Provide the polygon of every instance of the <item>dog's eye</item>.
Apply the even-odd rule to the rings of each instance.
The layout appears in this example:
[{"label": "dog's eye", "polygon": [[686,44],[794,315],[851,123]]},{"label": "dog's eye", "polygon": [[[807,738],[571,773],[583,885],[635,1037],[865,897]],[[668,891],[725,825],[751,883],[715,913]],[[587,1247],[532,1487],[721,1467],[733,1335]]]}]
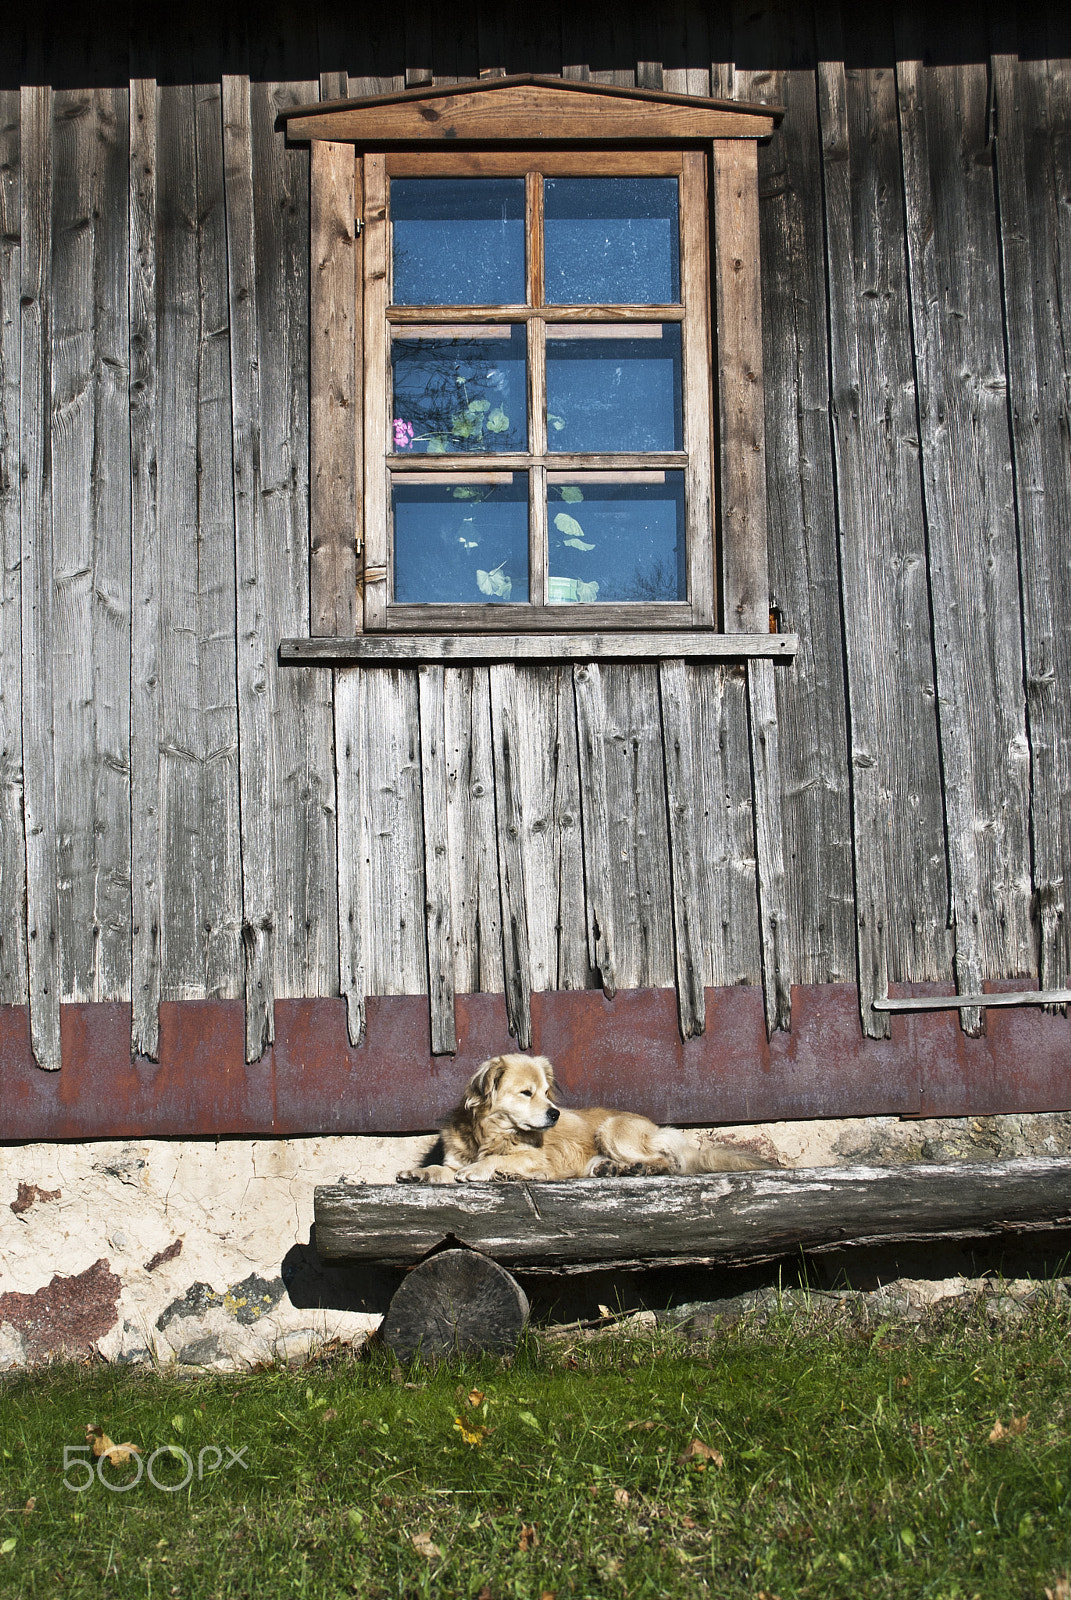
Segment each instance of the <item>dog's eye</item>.
[{"label": "dog's eye", "polygon": [[532,1097],[534,1091],[530,1089],[525,1089],[527,1090],[522,1091],[522,1094],[527,1097]]}]

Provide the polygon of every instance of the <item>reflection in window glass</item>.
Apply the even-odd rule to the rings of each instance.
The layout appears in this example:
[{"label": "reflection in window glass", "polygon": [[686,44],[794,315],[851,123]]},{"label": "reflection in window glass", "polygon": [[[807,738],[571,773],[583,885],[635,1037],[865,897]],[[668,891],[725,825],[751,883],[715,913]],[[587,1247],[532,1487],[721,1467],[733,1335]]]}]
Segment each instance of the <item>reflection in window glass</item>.
[{"label": "reflection in window glass", "polygon": [[548,326],[546,380],[548,445],[551,452],[673,451],[682,449],[681,333],[678,324]]},{"label": "reflection in window glass", "polygon": [[441,454],[523,451],[527,446],[525,360],[525,328],[472,327],[441,329],[395,327],[392,342],[393,394],[391,447],[395,453]]},{"label": "reflection in window glass", "polygon": [[606,474],[548,475],[548,527],[549,531],[548,600],[550,604],[621,601],[675,601],[687,599],[685,550],[684,475],[681,471],[616,473],[612,482]]},{"label": "reflection in window glass", "polygon": [[523,178],[438,179],[393,179],[390,192],[392,231],[393,303],[400,305],[473,305],[524,304],[525,300],[525,184]]},{"label": "reflection in window glass", "polygon": [[394,600],[399,603],[499,603],[528,601],[528,474],[518,472],[485,474],[459,480],[456,474],[393,474],[392,485],[394,536]]},{"label": "reflection in window glass", "polygon": [[674,178],[547,178],[544,185],[546,302],[550,304],[673,304],[680,300],[678,185]]}]

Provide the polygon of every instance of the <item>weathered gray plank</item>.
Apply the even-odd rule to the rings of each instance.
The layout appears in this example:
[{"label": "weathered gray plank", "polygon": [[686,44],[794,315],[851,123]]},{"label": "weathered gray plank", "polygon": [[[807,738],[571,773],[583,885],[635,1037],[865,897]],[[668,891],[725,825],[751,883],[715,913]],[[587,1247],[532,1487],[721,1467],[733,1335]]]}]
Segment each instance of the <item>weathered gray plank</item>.
[{"label": "weathered gray plank", "polygon": [[682,1039],[700,1036],[705,1028],[705,968],[700,868],[696,824],[696,765],[693,744],[693,716],[691,680],[684,662],[678,659],[661,662],[659,672],[663,753],[666,782],[678,1016]]},{"label": "weathered gray plank", "polygon": [[330,676],[319,671],[279,672],[276,647],[280,636],[302,626],[309,615],[310,555],[309,526],[309,252],[308,165],[304,150],[288,147],[276,120],[280,109],[311,90],[307,83],[252,84],[251,112],[256,259],[260,475],[259,548],[267,630],[264,659],[274,710],[269,732],[272,743],[276,997],[331,995],[338,993],[335,807]]},{"label": "weathered gray plank", "polygon": [[0,90],[0,1004],[27,1004],[26,903],[26,846],[23,810],[20,471],[20,367],[21,213],[18,91]]},{"label": "weathered gray plank", "polygon": [[790,1027],[792,970],[786,927],[787,919],[780,798],[779,734],[772,668],[768,661],[751,661],[747,667],[749,729],[754,805],[754,825],[765,1014],[768,1033]]},{"label": "weathered gray plank", "polygon": [[54,191],[52,274],[52,482],[54,534],[53,675],[62,996],[68,1000],[120,1000],[130,995],[130,804],[129,781],[130,633],[130,432],[128,386],[128,136],[126,91],[59,91],[53,99]]},{"label": "weathered gray plank", "polygon": [[605,735],[606,711],[602,671],[597,661],[573,667],[579,762],[586,918],[588,938],[588,961],[607,997],[612,999],[618,987],[618,937],[611,883],[607,764]]},{"label": "weathered gray plank", "polygon": [[888,1024],[870,1005],[888,990],[889,977],[904,981],[945,978],[951,971],[944,822],[910,325],[894,74],[889,70],[848,72],[835,59],[819,68],[831,338],[833,429],[837,477],[841,580],[850,709],[853,817],[861,1022],[870,1036],[888,1035]]},{"label": "weathered gray plank", "polygon": [[369,864],[362,849],[361,833],[362,703],[362,671],[358,669],[334,674],[334,740],[337,806],[337,877],[340,993],[346,1001],[348,1037],[352,1046],[360,1046],[365,1040],[367,983],[365,906],[368,900],[367,881]]},{"label": "weathered gray plank", "polygon": [[455,985],[451,896],[444,669],[432,665],[419,670],[419,699],[422,811],[424,836],[425,889],[425,915],[430,1007],[431,1052],[435,1055],[456,1054]]},{"label": "weathered gray plank", "polygon": [[493,737],[496,814],[506,1008],[510,1030],[522,1050],[530,1048],[532,1035],[531,1026],[532,956],[523,837],[525,824],[523,802],[525,774],[522,747],[522,718],[518,708],[517,671],[510,663],[490,667],[491,720]]},{"label": "weathered gray plank", "polygon": [[[357,841],[363,874],[362,937],[368,994],[427,994],[423,829],[421,813],[418,686],[415,672],[394,669],[360,674],[361,716],[358,756],[359,830]],[[347,848],[352,851],[354,840],[349,835],[352,817],[347,825]],[[340,857],[342,849],[340,812]]]},{"label": "weathered gray plank", "polygon": [[1066,533],[1071,525],[1071,460],[1068,455],[1067,399],[1071,377],[1071,240],[1067,202],[1071,189],[1071,76],[1066,62],[1025,61],[999,55],[993,63],[997,124],[996,143],[1011,413],[1015,458],[1029,735],[1032,761],[1031,816],[1033,880],[1040,947],[1039,974],[1042,989],[1058,988],[1071,970],[1066,878],[1071,862],[1071,642],[1067,624],[1071,595]]},{"label": "weathered gray plank", "polygon": [[[913,337],[917,364],[924,489],[937,669],[938,710],[948,836],[957,987],[968,992],[980,990],[984,979],[1037,971],[1030,924],[1029,755],[1025,722],[1020,601],[991,153],[987,140],[987,83],[984,65],[925,67],[916,59],[902,59],[897,68],[904,174]],[[974,1032],[981,1024],[976,1012],[962,1020]]]},{"label": "weathered gray plank", "polygon": [[156,255],[157,245],[157,88],[155,79],[136,79],[129,84],[129,360],[131,516],[131,668],[130,707],[131,859],[131,1054],[159,1057],[159,1004],[161,997],[162,881],[160,855],[162,762],[160,745],[161,707],[160,661],[161,565],[157,496],[158,467]]},{"label": "weathered gray plank", "polygon": [[237,676],[245,1013],[245,1056],[256,1062],[274,1039],[275,897],[274,782],[272,726],[275,716],[269,559],[260,518],[265,496],[261,470],[260,431],[261,386],[257,304],[257,257],[253,194],[252,141],[248,77],[224,76],[222,83],[227,244],[235,535]]},{"label": "weathered gray plank", "polygon": [[312,634],[334,637],[352,634],[358,625],[357,590],[357,554],[360,524],[358,486],[364,479],[358,463],[354,419],[362,413],[362,390],[356,361],[358,317],[355,163],[353,147],[315,140],[311,147],[310,416],[312,471],[310,490],[311,545],[310,550],[310,625]]},{"label": "weathered gray plank", "polygon": [[830,450],[826,288],[823,249],[820,137],[817,121],[814,71],[736,74],[737,92],[744,98],[786,104],[786,127],[758,147],[762,277],[762,326],[769,583],[780,627],[796,630],[801,644],[791,672],[776,674],[775,686],[780,737],[781,803],[787,920],[785,931],[794,979],[801,984],[854,981],[856,966],[844,656],[839,590],[832,455]]},{"label": "weathered gray plank", "polygon": [[494,757],[491,724],[489,670],[483,667],[444,670],[445,732],[450,884],[456,992],[503,992],[505,988],[495,807]]},{"label": "weathered gray plank", "polygon": [[[674,981],[673,937],[669,855],[657,672],[653,666],[608,666],[602,670],[607,811],[604,824],[608,834],[609,884],[616,938],[614,969],[618,988],[669,987]],[[590,819],[584,814],[585,834]]]},{"label": "weathered gray plank", "polygon": [[220,91],[212,87],[158,89],[157,170],[158,529],[160,618],[159,821],[157,868],[161,884],[162,999],[238,996],[242,991],[240,842],[235,647],[234,495],[232,470],[226,255]]},{"label": "weathered gray plank", "polygon": [[283,638],[278,652],[283,663],[319,662],[329,664],[392,662],[413,664],[440,661],[462,666],[497,661],[638,661],[677,657],[695,660],[771,659],[790,662],[799,648],[799,636],[789,633],[728,634],[702,631],[654,631],[597,634],[491,634],[475,633],[437,634],[370,634],[348,639],[314,638]]},{"label": "weathered gray plank", "polygon": [[486,1253],[505,1267],[570,1272],[597,1265],[633,1266],[654,1262],[733,1262],[776,1258],[803,1249],[838,1248],[881,1241],[1000,1234],[1010,1227],[1045,1228],[1071,1220],[1071,1159],[1027,1158],[995,1163],[822,1168],[703,1177],[649,1177],[456,1186],[326,1185],[315,1190],[317,1248],[324,1259],[406,1266],[448,1237]]},{"label": "weathered gray plank", "polygon": [[701,865],[700,902],[708,964],[706,982],[713,987],[762,983],[762,957],[759,930],[752,790],[749,764],[747,687],[744,667],[706,666],[693,671],[697,846]]},{"label": "weathered gray plank", "polygon": [[22,743],[23,747],[30,1030],[33,1053],[38,1065],[51,1070],[60,1068],[60,967],[55,776],[53,737],[53,675],[54,545],[51,492],[51,282],[53,166],[51,89],[24,86],[20,99],[21,225],[20,355],[21,381],[19,464],[21,488]]},{"label": "weathered gray plank", "polygon": [[589,959],[588,925],[584,890],[585,880],[576,703],[573,672],[563,667],[556,675],[553,823],[557,835],[558,869],[557,909],[557,989],[578,990],[599,985]]}]

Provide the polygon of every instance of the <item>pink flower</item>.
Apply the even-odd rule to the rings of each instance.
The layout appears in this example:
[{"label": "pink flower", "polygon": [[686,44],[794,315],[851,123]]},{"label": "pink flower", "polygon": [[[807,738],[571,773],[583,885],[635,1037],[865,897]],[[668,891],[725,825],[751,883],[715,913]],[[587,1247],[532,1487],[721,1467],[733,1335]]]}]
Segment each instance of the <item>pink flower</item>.
[{"label": "pink flower", "polygon": [[408,449],[412,443],[414,435],[414,430],[411,424],[400,418],[395,418],[393,422],[394,444],[396,451]]}]

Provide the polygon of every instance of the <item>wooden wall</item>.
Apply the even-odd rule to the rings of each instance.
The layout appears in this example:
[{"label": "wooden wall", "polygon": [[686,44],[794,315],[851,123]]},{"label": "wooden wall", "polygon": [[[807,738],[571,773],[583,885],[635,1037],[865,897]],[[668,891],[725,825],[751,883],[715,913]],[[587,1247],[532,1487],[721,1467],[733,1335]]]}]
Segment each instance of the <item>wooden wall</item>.
[{"label": "wooden wall", "polygon": [[[791,12],[670,6],[602,26],[501,7],[381,9],[355,24],[328,7],[304,33],[259,7],[217,37],[180,22],[173,38],[101,25],[98,36],[26,32],[19,76],[0,95],[0,1004],[30,1004],[36,1060],[59,1066],[59,1001],[130,1001],[134,1049],[155,1056],[160,1001],[245,998],[247,1056],[271,1043],[274,999],[346,994],[356,1041],[367,995],[423,994],[447,906],[456,990],[502,993],[522,1041],[533,991],[678,987],[686,1032],[701,988],[767,982],[767,1019],[786,1022],[788,986],[858,982],[865,1030],[887,1031],[869,1002],[897,983],[1065,982],[1070,967],[1063,878],[1071,849],[1071,448],[1071,45],[1039,36],[1031,17],[944,19],[942,36],[907,8],[868,18],[865,38],[824,4]],[[774,667],[776,790],[756,835],[745,668],[731,665],[329,670],[278,666],[277,641],[308,632],[308,148],[287,148],[275,118],[291,105],[508,69],[785,103],[784,126],[760,152],[766,432],[772,606],[802,644],[794,667]]]}]

